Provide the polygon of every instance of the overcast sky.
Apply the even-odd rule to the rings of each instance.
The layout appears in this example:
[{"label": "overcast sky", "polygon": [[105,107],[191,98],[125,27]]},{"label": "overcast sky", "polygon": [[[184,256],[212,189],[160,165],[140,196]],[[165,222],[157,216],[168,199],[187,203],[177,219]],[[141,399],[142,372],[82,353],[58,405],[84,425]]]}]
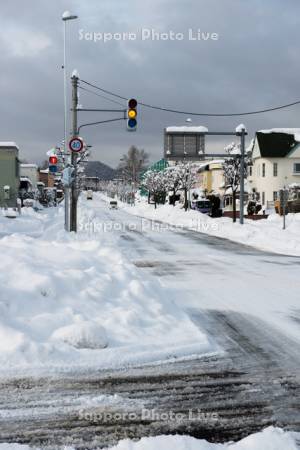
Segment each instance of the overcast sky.
[{"label": "overcast sky", "polygon": [[[0,38],[1,72],[0,78],[1,100],[0,140],[16,141],[21,150],[21,157],[31,161],[42,161],[48,149],[58,144],[63,138],[63,39],[61,15],[66,9],[79,15],[79,20],[69,23],[68,55],[70,72],[76,67],[81,78],[127,97],[135,97],[141,101],[177,109],[199,112],[237,112],[274,106],[300,99],[300,4],[298,0],[250,0],[131,0],[74,0],[66,1],[52,0],[16,0],[1,3],[1,31]],[[116,167],[122,154],[133,144],[143,148],[149,152],[153,161],[162,157],[163,127],[171,125],[184,125],[187,117],[140,108],[137,133],[127,133],[123,122],[86,128],[82,137],[93,146],[93,158]],[[300,106],[265,115],[221,119],[217,118],[193,117],[193,125],[205,125],[211,130],[234,130],[239,123],[244,122],[251,138],[258,129],[276,127],[300,127]],[[87,33],[137,33],[137,40],[94,42],[80,38],[80,29]],[[153,29],[157,32],[184,33],[184,40],[141,40],[141,29]],[[79,102],[85,107],[113,108],[119,106],[83,91]],[[190,41],[188,35],[188,30],[218,34],[218,40]],[[116,117],[116,115],[80,113],[80,123]],[[224,143],[210,140],[210,149],[221,151]]]}]

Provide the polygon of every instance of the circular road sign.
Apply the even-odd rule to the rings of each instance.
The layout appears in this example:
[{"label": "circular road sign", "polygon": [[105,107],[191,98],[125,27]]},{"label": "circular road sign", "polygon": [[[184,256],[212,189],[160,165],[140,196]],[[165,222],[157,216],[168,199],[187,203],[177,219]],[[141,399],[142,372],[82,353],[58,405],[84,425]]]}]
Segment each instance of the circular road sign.
[{"label": "circular road sign", "polygon": [[83,147],[83,143],[82,139],[78,138],[72,138],[69,142],[69,147],[72,152],[78,153],[82,151]]}]

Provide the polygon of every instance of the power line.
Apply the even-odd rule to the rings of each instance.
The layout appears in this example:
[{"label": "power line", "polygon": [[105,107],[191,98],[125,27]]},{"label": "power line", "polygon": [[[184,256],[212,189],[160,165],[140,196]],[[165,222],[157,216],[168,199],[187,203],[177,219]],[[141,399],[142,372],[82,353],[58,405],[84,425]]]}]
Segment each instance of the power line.
[{"label": "power line", "polygon": [[[238,113],[198,113],[185,111],[158,106],[148,104],[142,102],[138,102],[138,104],[147,108],[178,114],[193,116],[221,117],[229,117],[240,116],[253,115],[265,113],[279,110],[291,107],[300,104],[300,99],[291,103],[286,104],[275,107],[258,110]],[[127,100],[127,98],[88,82],[84,80],[80,81],[84,83],[107,94],[123,100]]]},{"label": "power line", "polygon": [[119,102],[117,101],[104,96],[93,91],[88,89],[81,86],[79,86],[79,90],[80,89],[87,92],[95,95],[106,100],[111,102],[122,106],[123,107],[124,107],[124,103]]},{"label": "power line", "polygon": [[127,100],[128,99],[110,91],[106,90],[84,80],[80,79],[80,81],[88,85],[105,93],[111,95],[115,97],[123,100]]}]

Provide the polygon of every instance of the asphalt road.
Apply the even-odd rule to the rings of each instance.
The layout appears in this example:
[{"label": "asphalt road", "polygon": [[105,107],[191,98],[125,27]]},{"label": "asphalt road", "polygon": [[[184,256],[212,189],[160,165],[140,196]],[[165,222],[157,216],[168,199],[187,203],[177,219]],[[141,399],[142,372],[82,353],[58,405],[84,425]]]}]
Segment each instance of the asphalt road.
[{"label": "asphalt road", "polygon": [[[281,306],[288,294],[290,304],[299,297],[297,287],[300,259],[261,252],[227,241],[187,231],[154,230],[122,211],[108,211],[105,205],[96,205],[100,220],[122,222],[125,226],[119,234],[119,246],[138,268],[159,278],[162,288],[174,293],[174,300],[185,309],[195,323],[207,332],[224,350],[220,355],[145,367],[134,367],[121,370],[90,373],[70,373],[64,376],[0,380],[0,442],[20,442],[52,449],[57,445],[72,445],[79,449],[103,447],[114,444],[123,438],[131,438],[168,433],[188,434],[214,442],[237,440],[270,424],[300,432],[299,342],[295,339],[299,324],[299,309]],[[295,289],[287,290],[293,281]],[[260,302],[262,314],[258,314]],[[278,317],[282,327],[277,326]]]}]

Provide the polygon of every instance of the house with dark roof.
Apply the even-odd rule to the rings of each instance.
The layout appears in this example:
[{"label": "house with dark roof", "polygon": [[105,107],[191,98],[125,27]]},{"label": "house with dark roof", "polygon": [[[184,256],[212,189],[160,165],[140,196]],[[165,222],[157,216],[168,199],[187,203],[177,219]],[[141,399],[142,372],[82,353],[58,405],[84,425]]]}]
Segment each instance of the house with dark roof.
[{"label": "house with dark roof", "polygon": [[283,128],[279,129],[274,129],[258,131],[253,142],[252,155],[253,165],[249,167],[248,180],[249,192],[256,193],[257,197],[265,208],[272,208],[273,202],[277,199],[279,190],[291,184],[300,183],[300,129]]}]

